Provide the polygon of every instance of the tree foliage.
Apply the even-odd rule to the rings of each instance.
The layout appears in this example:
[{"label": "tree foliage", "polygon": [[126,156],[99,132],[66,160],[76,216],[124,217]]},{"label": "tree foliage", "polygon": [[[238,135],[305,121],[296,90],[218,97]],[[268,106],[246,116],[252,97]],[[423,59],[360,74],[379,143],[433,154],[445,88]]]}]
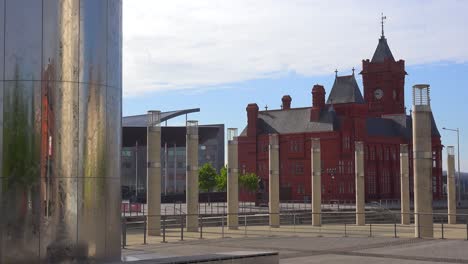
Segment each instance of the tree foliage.
[{"label": "tree foliage", "polygon": [[223,166],[225,167],[221,168],[220,173],[216,175],[216,187],[217,191],[225,191],[227,188],[227,166]]},{"label": "tree foliage", "polygon": [[208,192],[213,190],[213,188],[217,185],[216,178],[217,174],[215,168],[209,163],[205,163],[199,170],[199,189],[202,191]]},{"label": "tree foliage", "polygon": [[244,174],[239,177],[239,185],[243,188],[249,192],[255,192],[258,190],[259,182],[259,177],[254,173],[247,173],[245,174]]}]

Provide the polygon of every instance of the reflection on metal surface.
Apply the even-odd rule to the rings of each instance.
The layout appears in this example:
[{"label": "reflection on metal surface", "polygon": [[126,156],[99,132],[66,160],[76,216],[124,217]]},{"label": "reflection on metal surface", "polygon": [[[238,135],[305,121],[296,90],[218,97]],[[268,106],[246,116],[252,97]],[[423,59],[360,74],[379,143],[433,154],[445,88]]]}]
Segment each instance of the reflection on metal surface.
[{"label": "reflection on metal surface", "polygon": [[0,154],[0,250],[0,263],[20,262],[33,263],[43,260],[54,262],[85,259],[120,260],[120,158],[121,136],[121,26],[122,0],[0,0],[0,61],[0,92]]}]

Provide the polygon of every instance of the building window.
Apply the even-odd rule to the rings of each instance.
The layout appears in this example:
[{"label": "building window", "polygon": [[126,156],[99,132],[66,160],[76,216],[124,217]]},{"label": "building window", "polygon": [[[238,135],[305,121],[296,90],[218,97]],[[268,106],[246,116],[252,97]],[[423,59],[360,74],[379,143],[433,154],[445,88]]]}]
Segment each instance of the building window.
[{"label": "building window", "polygon": [[354,174],[353,173],[353,163],[352,161],[348,161],[347,164],[347,173],[350,175]]},{"label": "building window", "polygon": [[375,149],[376,148],[372,147],[370,149],[370,158],[371,160],[375,160],[376,156]]},{"label": "building window", "polygon": [[302,175],[304,172],[304,166],[303,162],[296,162],[295,167],[295,174],[298,175]]},{"label": "building window", "polygon": [[353,194],[354,192],[354,184],[355,183],[351,182],[349,184],[349,193]]},{"label": "building window", "polygon": [[375,168],[369,168],[368,173],[368,179],[367,183],[368,191],[369,194],[376,194],[376,178],[375,180],[376,175],[375,172]]},{"label": "building window", "polygon": [[340,182],[339,185],[339,192],[340,194],[344,194],[345,192],[345,187],[344,182]]},{"label": "building window", "polygon": [[392,148],[392,160],[394,160],[395,162],[396,158],[396,152],[395,148]]},{"label": "building window", "polygon": [[338,164],[338,172],[340,175],[344,174],[344,161],[340,160]]},{"label": "building window", "polygon": [[127,169],[133,168],[132,167],[132,163],[128,161],[124,161],[126,162],[123,162],[123,167]]},{"label": "building window", "polygon": [[290,152],[298,153],[296,152],[302,152],[302,142],[298,140],[291,140],[289,144],[290,148]]},{"label": "building window", "polygon": [[305,189],[303,185],[302,184],[298,184],[297,187],[297,194],[305,194]]},{"label": "building window", "polygon": [[343,147],[345,150],[349,150],[350,148],[350,137],[348,136],[343,136]]}]

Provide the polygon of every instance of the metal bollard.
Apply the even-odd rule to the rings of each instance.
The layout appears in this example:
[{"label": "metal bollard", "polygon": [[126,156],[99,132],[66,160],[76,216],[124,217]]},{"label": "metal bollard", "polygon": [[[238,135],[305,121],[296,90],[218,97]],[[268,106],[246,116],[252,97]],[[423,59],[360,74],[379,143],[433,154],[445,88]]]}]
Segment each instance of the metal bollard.
[{"label": "metal bollard", "polygon": [[442,221],[441,226],[441,231],[442,235],[441,239],[445,239],[444,236],[444,224]]},{"label": "metal bollard", "polygon": [[203,239],[203,215],[201,215],[200,218],[200,239]]},{"label": "metal bollard", "polygon": [[369,236],[370,237],[372,237],[372,224],[369,224],[369,233],[370,231]]},{"label": "metal bollard", "polygon": [[248,215],[244,214],[244,236],[247,236],[247,216]]},{"label": "metal bollard", "polygon": [[468,242],[468,222],[466,225],[466,239]]},{"label": "metal bollard", "polygon": [[147,242],[147,224],[148,220],[147,222],[147,217],[144,217],[144,227],[143,225],[144,233],[143,231],[144,235],[143,233],[144,239],[143,238],[144,242],[143,244],[146,244]]},{"label": "metal bollard", "polygon": [[417,229],[418,227],[418,238],[421,238],[420,226],[419,215],[419,214],[415,216],[418,218],[418,224]]},{"label": "metal bollard", "polygon": [[161,242],[166,243],[166,218],[164,215],[163,220],[163,228],[162,226],[163,232],[163,241]]},{"label": "metal bollard", "polygon": [[293,221],[294,233],[296,233],[296,215],[294,212],[293,217]]},{"label": "metal bollard", "polygon": [[126,218],[124,217],[122,221],[122,248],[125,248],[126,246]]},{"label": "metal bollard", "polygon": [[222,238],[224,238],[224,213],[221,217],[222,223]]},{"label": "metal bollard", "polygon": [[394,238],[397,238],[397,226],[395,222],[394,225]]},{"label": "metal bollard", "polygon": [[184,233],[184,221],[182,213],[180,219],[181,224],[180,222],[181,232],[181,239],[179,240],[183,241]]}]

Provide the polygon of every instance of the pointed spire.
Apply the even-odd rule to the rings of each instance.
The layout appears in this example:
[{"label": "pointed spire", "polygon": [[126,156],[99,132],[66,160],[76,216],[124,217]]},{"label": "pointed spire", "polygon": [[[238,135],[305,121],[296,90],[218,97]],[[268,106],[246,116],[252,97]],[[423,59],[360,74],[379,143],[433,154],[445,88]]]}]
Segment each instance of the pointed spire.
[{"label": "pointed spire", "polygon": [[352,70],[352,74],[354,77],[355,72],[355,68],[353,66]]},{"label": "pointed spire", "polygon": [[381,14],[381,24],[382,30],[381,37],[384,38],[385,38],[384,33],[384,20],[386,20],[386,16],[383,15],[383,11]]},{"label": "pointed spire", "polygon": [[391,52],[386,39],[384,35],[384,21],[386,20],[386,16],[383,15],[383,12],[381,15],[381,24],[382,30],[381,34],[382,34],[375,52],[371,61],[372,62],[384,62],[386,58],[392,60],[390,61],[395,61],[392,52]]},{"label": "pointed spire", "polygon": [[336,70],[335,68],[335,77],[338,77],[338,73],[337,75],[338,71],[337,68]]}]

